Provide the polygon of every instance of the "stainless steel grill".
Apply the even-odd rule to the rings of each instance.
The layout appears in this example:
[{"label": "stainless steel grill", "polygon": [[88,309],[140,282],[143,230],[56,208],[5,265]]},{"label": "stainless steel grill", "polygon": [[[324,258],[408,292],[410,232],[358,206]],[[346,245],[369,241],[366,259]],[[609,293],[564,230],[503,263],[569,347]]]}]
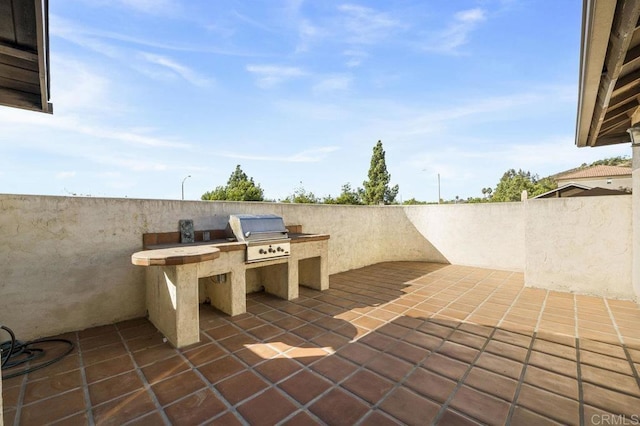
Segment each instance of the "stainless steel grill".
[{"label": "stainless steel grill", "polygon": [[243,242],[247,245],[246,256],[246,262],[258,262],[283,257],[288,257],[290,253],[290,240],[288,236],[288,231],[285,226],[282,217],[271,214],[259,215],[235,214],[230,216],[226,231],[231,235],[239,242]]}]

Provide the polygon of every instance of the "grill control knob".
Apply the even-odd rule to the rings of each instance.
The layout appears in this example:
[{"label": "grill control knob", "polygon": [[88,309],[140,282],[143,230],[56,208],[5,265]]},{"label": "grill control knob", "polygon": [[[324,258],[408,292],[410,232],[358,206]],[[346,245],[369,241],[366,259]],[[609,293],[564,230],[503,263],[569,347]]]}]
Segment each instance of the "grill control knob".
[{"label": "grill control knob", "polygon": [[279,252],[283,252],[284,250],[283,251],[282,247],[277,247],[277,251]]},{"label": "grill control knob", "polygon": [[270,247],[268,250],[269,253],[273,253],[276,251],[274,249]]},{"label": "grill control knob", "polygon": [[259,249],[259,254],[266,254],[267,252],[263,249]]}]

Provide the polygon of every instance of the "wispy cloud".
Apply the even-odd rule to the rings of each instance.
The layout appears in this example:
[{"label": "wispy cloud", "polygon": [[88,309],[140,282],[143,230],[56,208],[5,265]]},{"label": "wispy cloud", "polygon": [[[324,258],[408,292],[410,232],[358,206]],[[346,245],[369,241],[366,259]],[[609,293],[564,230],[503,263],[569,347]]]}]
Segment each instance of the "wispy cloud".
[{"label": "wispy cloud", "polygon": [[328,154],[339,150],[339,147],[333,146],[328,146],[312,149],[311,149],[285,156],[263,155],[245,154],[241,153],[225,152],[218,154],[223,157],[246,160],[276,162],[295,163],[310,163],[319,162],[326,158]]},{"label": "wispy cloud", "polygon": [[368,55],[365,51],[361,50],[348,49],[343,52],[343,55],[347,58],[346,67],[352,68],[360,66],[364,60]]},{"label": "wispy cloud", "polygon": [[140,46],[157,49],[181,52],[192,52],[209,53],[229,56],[252,57],[262,57],[267,55],[262,53],[239,49],[226,49],[211,45],[187,44],[180,44],[131,36],[123,33],[100,30],[83,26],[54,14],[50,14],[50,34],[91,50],[114,58],[124,56],[125,48],[118,47],[104,40],[121,42],[138,47]]},{"label": "wispy cloud", "polygon": [[333,75],[323,79],[314,85],[312,89],[314,93],[323,93],[339,91],[344,91],[349,89],[352,82],[352,77],[347,75]]},{"label": "wispy cloud", "polygon": [[307,73],[302,69],[298,67],[294,67],[271,65],[248,65],[246,68],[248,72],[253,73],[256,77],[256,83],[260,88],[267,89],[275,87],[288,80],[305,76]]},{"label": "wispy cloud", "polygon": [[342,13],[342,22],[344,29],[348,32],[347,41],[356,44],[371,44],[388,36],[390,32],[397,30],[403,26],[402,22],[393,18],[388,14],[371,8],[353,4],[342,4],[337,9]]},{"label": "wispy cloud", "polygon": [[423,46],[425,50],[438,52],[440,53],[455,54],[459,53],[457,49],[469,42],[469,34],[482,22],[486,20],[486,10],[479,8],[475,8],[457,12],[448,27],[431,39]]},{"label": "wispy cloud", "polygon": [[95,6],[108,7],[114,7],[114,6],[126,8],[137,12],[151,15],[166,16],[176,16],[177,13],[181,11],[181,4],[176,0],[85,0],[85,3]]},{"label": "wispy cloud", "polygon": [[153,64],[170,71],[172,75],[176,75],[188,82],[196,86],[205,87],[211,85],[212,80],[201,75],[185,65],[179,63],[173,59],[166,56],[143,52],[139,54],[143,59],[149,63]]}]

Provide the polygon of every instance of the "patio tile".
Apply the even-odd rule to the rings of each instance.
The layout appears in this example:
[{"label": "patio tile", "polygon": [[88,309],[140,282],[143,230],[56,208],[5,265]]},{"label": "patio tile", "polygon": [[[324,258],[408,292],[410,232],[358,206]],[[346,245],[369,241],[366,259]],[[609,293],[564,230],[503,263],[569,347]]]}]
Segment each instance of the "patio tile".
[{"label": "patio tile", "polygon": [[602,369],[587,365],[583,365],[581,368],[581,372],[582,380],[599,386],[630,394],[640,398],[640,389],[638,383],[634,377],[618,373],[608,370]]},{"label": "patio tile", "polygon": [[438,402],[443,403],[447,400],[452,391],[456,388],[457,382],[450,380],[432,372],[422,368],[419,368],[412,372],[403,384],[416,392]]},{"label": "patio tile", "polygon": [[[164,419],[162,415],[161,415],[159,411],[154,411],[127,423],[127,426],[153,426],[160,425],[164,423]],[[67,424],[81,424],[83,423],[70,422]]]},{"label": "patio tile", "polygon": [[306,404],[332,386],[332,383],[321,377],[317,374],[312,373],[306,370],[303,370],[282,382],[278,386],[286,392],[292,397],[302,404]]},{"label": "patio tile", "polygon": [[412,344],[426,349],[433,350],[442,344],[443,339],[418,331],[412,331],[402,339]]},{"label": "patio tile", "polygon": [[24,404],[28,404],[44,398],[50,397],[82,386],[83,382],[80,370],[73,370],[73,371],[56,375],[35,381],[29,381],[26,387],[24,397]]},{"label": "patio tile", "polygon": [[166,359],[175,355],[176,355],[177,351],[170,344],[166,343],[165,344],[141,350],[133,353],[134,361],[141,367],[147,365],[160,360]]},{"label": "patio tile", "polygon": [[418,395],[403,387],[400,387],[393,391],[380,405],[383,410],[406,424],[415,425],[419,425],[430,424],[437,415],[440,409],[439,405],[425,398]]},{"label": "patio tile", "polygon": [[576,350],[575,347],[562,345],[557,343],[551,342],[544,340],[536,339],[533,346],[534,350],[548,354],[554,355],[560,357],[575,361],[577,358]]},{"label": "patio tile", "polygon": [[124,345],[120,342],[103,347],[98,350],[93,350],[82,354],[84,365],[86,366],[111,359],[120,356],[129,354],[128,353]]},{"label": "patio tile", "polygon": [[415,364],[420,362],[431,353],[426,349],[420,348],[401,341],[394,345],[386,351],[398,357]]},{"label": "patio tile", "polygon": [[290,401],[275,389],[271,388],[252,399],[241,404],[237,409],[240,414],[252,425],[272,425],[283,419],[296,410],[296,406]]},{"label": "patio tile", "polygon": [[358,364],[364,364],[371,360],[375,356],[380,352],[360,343],[356,342],[340,349],[340,350],[335,353],[345,358]]},{"label": "patio tile", "polygon": [[469,363],[475,359],[479,353],[479,351],[475,349],[452,342],[447,341],[436,351],[445,356]]},{"label": "patio tile", "polygon": [[[582,384],[585,425],[592,416],[608,413],[631,415],[640,405],[640,390],[627,354],[640,370],[640,310],[633,304],[523,287],[523,275],[468,267],[410,262],[390,262],[330,276],[332,290],[322,292],[301,288],[299,300],[287,301],[260,293],[247,296],[248,313],[232,318],[207,306],[200,309],[201,342],[178,351],[162,341],[162,335],[144,318],[67,334],[78,346],[72,355],[45,369],[3,382],[4,418],[10,425],[16,415],[26,424],[87,424],[91,412],[96,424],[226,424],[259,423],[272,406],[277,412],[271,422],[286,424],[428,424],[438,416],[438,424],[469,424],[509,422],[513,424],[571,424],[579,420],[578,389]],[[506,417],[531,344],[538,315],[541,321],[511,419]],[[581,382],[577,381],[576,345],[580,351]],[[80,365],[84,367],[88,390],[81,389]],[[626,353],[613,327],[614,319],[626,346]],[[575,309],[578,313],[577,330],[581,340],[576,340]],[[441,411],[440,405],[451,398],[452,404]],[[455,317],[468,314],[466,323]],[[494,327],[508,311],[507,320]],[[456,388],[463,375],[465,383]],[[92,401],[84,400],[87,391]]]},{"label": "patio tile", "polygon": [[557,425],[559,426],[562,424],[538,414],[518,405],[515,409],[511,418],[511,424],[516,425],[526,425],[549,426],[553,426]]},{"label": "patio tile", "polygon": [[226,356],[197,368],[210,383],[214,384],[223,379],[244,369],[244,366],[232,356]]},{"label": "patio tile", "polygon": [[489,394],[510,402],[514,397],[517,385],[517,381],[508,378],[495,373],[490,372],[481,368],[473,367],[466,378],[464,383],[469,386],[483,391]]},{"label": "patio tile", "polygon": [[455,360],[439,354],[432,354],[423,364],[425,368],[455,380],[460,380],[468,368],[468,364]]},{"label": "patio tile", "polygon": [[527,367],[524,379],[525,382],[571,399],[578,400],[578,380],[559,374],[557,374],[531,365]]},{"label": "patio tile", "polygon": [[165,408],[165,411],[172,424],[189,425],[197,425],[223,412],[226,408],[224,404],[220,400],[210,389],[204,389]]},{"label": "patio tile", "polygon": [[272,358],[280,353],[266,344],[258,343],[260,344],[249,345],[234,353],[237,357],[249,365],[253,366],[266,360]]},{"label": "patio tile", "polygon": [[529,360],[529,364],[551,371],[565,375],[570,377],[577,378],[577,362],[535,351],[532,351]]},{"label": "patio tile", "polygon": [[340,385],[342,386],[358,396],[372,404],[376,404],[383,396],[393,388],[394,384],[393,382],[367,370],[360,370],[345,381]]},{"label": "patio tile", "polygon": [[626,355],[623,349],[620,345],[616,345],[608,343],[586,339],[580,339],[580,349],[588,351],[624,359],[626,359]]},{"label": "patio tile", "polygon": [[236,335],[239,331],[234,325],[230,324],[225,324],[220,326],[206,330],[206,333],[214,339],[219,340],[232,336]]},{"label": "patio tile", "polygon": [[295,328],[299,327],[307,323],[307,322],[293,316],[289,316],[274,322],[273,324],[285,330],[291,330]]},{"label": "patio tile", "polygon": [[509,410],[509,404],[506,402],[478,391],[463,385],[456,393],[450,404],[454,408],[463,413],[488,424],[504,424],[506,420]]},{"label": "patio tile", "polygon": [[[578,402],[538,388],[523,383],[521,388],[517,403],[539,414],[549,416],[555,420],[567,424],[580,424],[580,408]],[[553,409],[548,408],[553,407]]]},{"label": "patio tile", "polygon": [[190,369],[190,366],[179,356],[176,356],[160,361],[142,368],[143,373],[149,383],[152,384],[170,377]]},{"label": "patio tile", "polygon": [[401,424],[389,416],[378,410],[374,410],[360,423],[360,426],[395,426]]},{"label": "patio tile", "polygon": [[632,371],[630,365],[626,359],[623,360],[618,358],[581,350],[580,353],[580,359],[581,363],[603,368],[621,373],[631,375]]},{"label": "patio tile", "polygon": [[135,391],[143,387],[143,384],[136,371],[131,371],[93,384],[89,386],[89,394],[93,405],[97,405]]},{"label": "patio tile", "polygon": [[638,415],[638,407],[640,407],[640,398],[624,394],[588,383],[583,383],[584,401],[586,404],[603,409],[611,413],[619,414],[623,414],[627,416]]},{"label": "patio tile", "polygon": [[225,356],[228,353],[216,343],[208,343],[208,344],[201,346],[196,347],[196,348],[186,352],[184,352],[184,355],[189,361],[191,363],[197,367],[203,364],[205,364],[221,357]]},{"label": "patio tile", "polygon": [[460,414],[450,409],[447,409],[442,416],[437,424],[445,426],[476,426],[480,424],[475,421],[471,420],[471,419]]},{"label": "patio tile", "polygon": [[247,331],[261,341],[267,341],[283,333],[283,330],[270,324],[265,324]]},{"label": "patio tile", "polygon": [[306,412],[302,411],[297,414],[288,420],[282,423],[282,426],[299,426],[318,425],[323,424],[319,422],[313,418]]},{"label": "patio tile", "polygon": [[76,389],[69,392],[57,395],[51,398],[41,400],[35,403],[23,407],[21,413],[21,424],[28,425],[40,425],[55,421],[81,411],[85,409],[84,392],[80,389]]},{"label": "patio tile", "polygon": [[190,370],[171,377],[163,381],[153,384],[151,388],[161,405],[167,405],[186,395],[188,395],[206,386],[206,385],[195,372]]},{"label": "patio tile", "polygon": [[241,373],[220,382],[215,385],[216,389],[221,393],[230,404],[234,405],[246,399],[252,395],[268,387],[268,384],[254,373],[250,371],[245,371]]},{"label": "patio tile", "polygon": [[330,356],[312,364],[311,369],[321,374],[325,377],[337,383],[342,380],[357,369],[356,365],[344,359],[334,356]]},{"label": "patio tile", "polygon": [[321,347],[325,347],[331,350],[331,351],[335,351],[339,349],[350,342],[348,338],[332,332],[326,332],[312,339],[311,342]]},{"label": "patio tile", "polygon": [[330,391],[320,399],[310,406],[309,410],[317,416],[323,421],[330,425],[343,426],[349,426],[354,424],[368,412],[368,406],[356,398],[350,395],[343,390],[337,388]]},{"label": "patio tile", "polygon": [[255,367],[257,371],[268,379],[273,383],[276,383],[298,371],[303,368],[300,364],[293,360],[286,358],[274,358],[263,363]]},{"label": "patio tile", "polygon": [[395,381],[398,381],[405,377],[410,370],[414,368],[414,364],[407,362],[388,354],[380,354],[372,359],[366,366],[369,369],[378,373],[383,376]]}]

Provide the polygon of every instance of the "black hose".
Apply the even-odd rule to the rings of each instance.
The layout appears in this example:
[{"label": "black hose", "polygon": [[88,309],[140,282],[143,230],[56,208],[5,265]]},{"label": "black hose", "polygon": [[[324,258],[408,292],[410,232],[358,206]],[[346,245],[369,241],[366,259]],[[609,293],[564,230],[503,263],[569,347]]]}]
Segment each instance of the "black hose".
[{"label": "black hose", "polygon": [[53,342],[59,342],[68,345],[68,348],[61,354],[46,362],[17,371],[7,375],[3,375],[1,379],[7,379],[15,377],[44,368],[60,360],[73,351],[74,347],[74,343],[66,339],[52,338],[37,339],[26,342],[16,340],[15,335],[11,329],[0,324],[0,328],[10,334],[11,340],[0,343],[0,348],[2,355],[0,366],[1,369],[8,369],[16,367],[44,357],[45,353],[44,349],[32,347],[38,343]]}]

